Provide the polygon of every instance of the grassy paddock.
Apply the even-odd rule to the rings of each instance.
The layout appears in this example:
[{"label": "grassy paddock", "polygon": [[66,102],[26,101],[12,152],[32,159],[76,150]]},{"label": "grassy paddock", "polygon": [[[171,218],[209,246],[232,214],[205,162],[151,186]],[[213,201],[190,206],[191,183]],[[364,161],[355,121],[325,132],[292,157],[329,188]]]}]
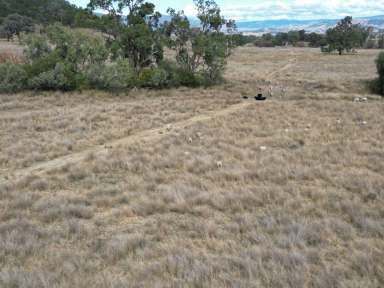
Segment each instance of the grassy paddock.
[{"label": "grassy paddock", "polygon": [[[370,95],[362,84],[376,76],[374,60],[379,51],[371,50],[341,57],[323,55],[316,49],[266,49],[248,47],[237,49],[229,62],[225,84],[207,89],[136,90],[123,95],[114,95],[97,92],[0,95],[0,287],[325,287],[384,287],[384,149],[384,104],[379,96]],[[51,169],[52,162],[88,150],[81,160]],[[265,93],[272,91],[273,97],[262,103],[242,99],[243,96],[254,96],[260,89]],[[110,146],[115,140],[135,137],[144,131],[152,131],[144,140],[139,137],[128,145]],[[42,164],[43,170],[20,178],[13,175]],[[232,113],[219,113],[243,101],[250,102]],[[366,103],[353,103],[354,97],[369,97]],[[105,146],[102,152],[90,153],[95,146]],[[191,124],[180,129],[179,122]]]}]

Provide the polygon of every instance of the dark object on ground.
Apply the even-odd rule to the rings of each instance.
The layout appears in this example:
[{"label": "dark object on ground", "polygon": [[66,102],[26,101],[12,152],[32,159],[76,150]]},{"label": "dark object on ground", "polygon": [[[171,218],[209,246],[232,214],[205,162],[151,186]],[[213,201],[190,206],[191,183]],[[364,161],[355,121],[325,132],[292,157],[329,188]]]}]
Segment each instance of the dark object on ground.
[{"label": "dark object on ground", "polygon": [[248,99],[249,97],[245,95],[244,94],[243,99]]},{"label": "dark object on ground", "polygon": [[268,99],[261,94],[257,94],[259,95],[255,96],[255,99],[258,101],[266,101],[264,100]]}]

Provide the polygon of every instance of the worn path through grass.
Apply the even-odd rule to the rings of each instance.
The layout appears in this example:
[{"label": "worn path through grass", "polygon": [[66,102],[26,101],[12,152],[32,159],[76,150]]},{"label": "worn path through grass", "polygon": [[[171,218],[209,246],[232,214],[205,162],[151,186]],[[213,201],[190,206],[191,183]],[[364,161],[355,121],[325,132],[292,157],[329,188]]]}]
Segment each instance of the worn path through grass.
[{"label": "worn path through grass", "polygon": [[[170,124],[165,126],[140,132],[134,135],[112,141],[103,145],[98,145],[88,149],[51,160],[39,163],[30,167],[14,171],[9,175],[0,176],[0,185],[5,184],[10,181],[14,181],[30,175],[40,175],[52,170],[59,169],[67,165],[79,162],[85,159],[88,155],[106,153],[110,149],[115,147],[131,145],[135,143],[141,143],[152,142],[160,139],[173,131],[181,130],[195,124],[195,123],[209,121],[216,118],[225,116],[236,112],[248,106],[255,104],[255,102],[248,101],[239,103],[218,111],[211,112],[206,114],[198,115],[188,119]],[[292,50],[290,53],[291,56],[286,65],[267,74],[265,80],[272,82],[272,77],[293,67],[298,62],[295,54]]]}]

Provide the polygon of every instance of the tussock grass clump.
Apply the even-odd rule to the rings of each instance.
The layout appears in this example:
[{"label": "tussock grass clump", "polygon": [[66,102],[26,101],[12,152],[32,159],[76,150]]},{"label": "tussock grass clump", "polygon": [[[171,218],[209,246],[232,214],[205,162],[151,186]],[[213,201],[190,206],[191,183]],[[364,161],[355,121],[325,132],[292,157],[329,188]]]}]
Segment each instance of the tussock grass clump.
[{"label": "tussock grass clump", "polygon": [[30,221],[21,219],[15,219],[7,222],[3,222],[0,226],[0,258],[2,262],[6,259],[23,259],[30,256],[36,255],[44,245],[44,240],[47,236],[47,232],[34,223]]},{"label": "tussock grass clump", "polygon": [[101,256],[106,258],[110,261],[115,262],[125,258],[131,254],[135,254],[139,250],[144,248],[147,242],[143,235],[135,234],[119,234],[114,236],[107,240],[98,240],[96,244],[95,249]]},{"label": "tussock grass clump", "polygon": [[38,214],[40,219],[45,222],[50,223],[59,220],[75,218],[80,219],[91,219],[94,213],[92,208],[88,202],[81,199],[65,199],[42,199],[34,204],[34,209]]}]

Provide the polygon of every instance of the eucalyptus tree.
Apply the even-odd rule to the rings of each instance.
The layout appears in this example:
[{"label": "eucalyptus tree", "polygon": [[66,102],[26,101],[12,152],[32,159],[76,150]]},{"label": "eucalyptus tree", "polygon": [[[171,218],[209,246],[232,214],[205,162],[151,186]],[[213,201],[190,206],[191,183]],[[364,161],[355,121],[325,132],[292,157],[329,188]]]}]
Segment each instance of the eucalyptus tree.
[{"label": "eucalyptus tree", "polygon": [[214,0],[194,0],[197,11],[197,16],[200,21],[200,26],[197,31],[192,28],[188,19],[183,11],[176,12],[173,8],[168,9],[168,13],[172,19],[165,25],[164,30],[168,40],[168,46],[172,49],[176,51],[176,59],[179,66],[188,73],[192,74],[199,74],[203,76],[207,83],[214,83],[220,80],[225,67],[227,58],[230,56],[234,43],[231,33],[224,33],[224,28],[229,32],[235,31],[235,22],[231,20],[227,22],[221,14],[220,8]]},{"label": "eucalyptus tree", "polygon": [[104,10],[108,14],[102,17],[105,22],[105,27],[103,32],[109,35],[111,47],[113,48],[115,56],[119,56],[130,59],[133,66],[138,71],[162,60],[163,56],[163,47],[159,31],[158,30],[161,14],[155,10],[155,5],[143,0],[91,0],[88,6],[91,11],[100,10]]}]

